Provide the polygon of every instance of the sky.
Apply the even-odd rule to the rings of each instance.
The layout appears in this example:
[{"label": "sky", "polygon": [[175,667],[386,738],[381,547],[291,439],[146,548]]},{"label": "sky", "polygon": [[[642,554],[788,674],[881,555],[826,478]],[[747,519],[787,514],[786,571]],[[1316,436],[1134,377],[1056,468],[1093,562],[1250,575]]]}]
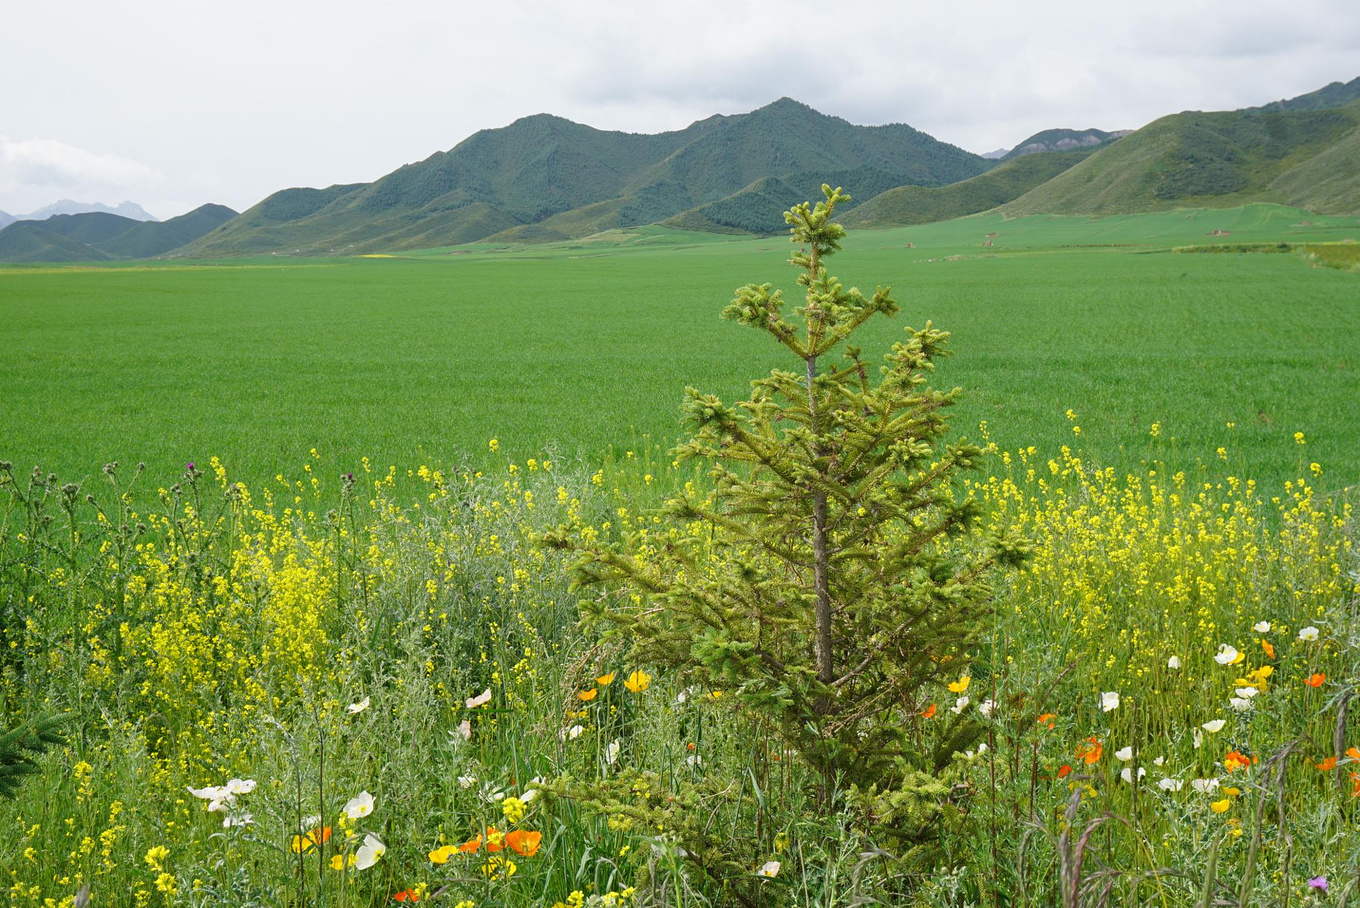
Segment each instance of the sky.
[{"label": "sky", "polygon": [[1353,0],[1142,0],[1137,4],[1058,0],[974,0],[970,3],[687,0],[683,3],[414,0],[233,0],[227,3],[154,0],[0,1],[0,210],[20,215],[62,198],[111,204],[131,199],[163,219],[212,201],[242,211],[278,189],[372,180],[453,145],[475,132],[544,111],[603,128],[648,133],[679,128],[714,113],[743,113],[786,95],[857,124],[905,123],[976,153],[1012,146],[1035,132],[1051,127],[1134,129],[1170,112],[1254,106],[1360,76],[1360,9]]}]

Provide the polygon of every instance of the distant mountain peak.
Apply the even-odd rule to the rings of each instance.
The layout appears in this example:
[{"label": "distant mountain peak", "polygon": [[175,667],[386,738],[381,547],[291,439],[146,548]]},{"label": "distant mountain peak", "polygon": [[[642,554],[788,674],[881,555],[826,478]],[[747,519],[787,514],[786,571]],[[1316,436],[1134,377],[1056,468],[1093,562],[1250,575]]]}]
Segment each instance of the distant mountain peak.
[{"label": "distant mountain peak", "polygon": [[157,222],[159,219],[147,212],[137,203],[125,200],[116,206],[109,206],[100,202],[86,203],[65,198],[28,214],[17,216],[15,220],[45,220],[53,216],[99,212],[118,215],[135,221],[150,222]]}]

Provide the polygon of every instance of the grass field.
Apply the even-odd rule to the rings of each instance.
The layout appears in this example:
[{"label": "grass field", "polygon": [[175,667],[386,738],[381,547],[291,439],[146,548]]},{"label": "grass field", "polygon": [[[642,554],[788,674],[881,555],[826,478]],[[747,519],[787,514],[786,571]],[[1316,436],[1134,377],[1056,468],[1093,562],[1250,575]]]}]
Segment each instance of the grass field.
[{"label": "grass field", "polygon": [[[669,445],[679,432],[677,403],[687,383],[733,398],[772,363],[760,338],[717,317],[736,286],[752,281],[790,284],[783,239],[736,240],[646,228],[555,247],[481,247],[392,258],[89,267],[16,267],[0,270],[0,457],[74,476],[93,474],[104,461],[147,462],[161,479],[173,478],[182,462],[219,455],[243,478],[267,477],[294,468],[313,445],[340,467],[367,456],[382,464],[446,459],[481,450],[495,436],[512,455],[594,459],[608,446]],[[1223,446],[1235,467],[1262,478],[1283,476],[1299,466],[1285,440],[1305,432],[1307,457],[1353,476],[1360,472],[1357,429],[1341,415],[1360,389],[1360,323],[1354,275],[1311,266],[1293,255],[1172,255],[1169,247],[1203,242],[1328,241],[1360,235],[1360,220],[1311,217],[1274,205],[1092,219],[975,217],[931,226],[852,233],[838,265],[846,282],[891,284],[904,312],[865,343],[886,345],[903,326],[931,321],[953,333],[955,354],[940,378],[968,389],[958,428],[972,435],[984,418],[1001,445],[1056,444],[1073,439],[1067,409],[1078,413],[1084,447],[1115,466],[1143,455],[1158,422],[1161,448],[1208,456]]]}]

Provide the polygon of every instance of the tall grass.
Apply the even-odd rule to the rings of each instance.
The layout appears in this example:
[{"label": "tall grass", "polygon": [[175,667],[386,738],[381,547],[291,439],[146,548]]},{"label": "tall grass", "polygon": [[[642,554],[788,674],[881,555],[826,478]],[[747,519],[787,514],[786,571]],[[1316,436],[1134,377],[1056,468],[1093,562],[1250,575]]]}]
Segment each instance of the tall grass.
[{"label": "tall grass", "polygon": [[[622,452],[593,472],[491,452],[495,468],[339,469],[313,454],[292,477],[245,486],[217,462],[189,466],[177,484],[153,489],[124,466],[78,488],[42,473],[0,472],[0,701],[7,716],[67,711],[69,740],[0,812],[0,861],[12,906],[70,905],[84,884],[97,904],[377,906],[414,898],[449,905],[726,904],[732,897],[705,880],[703,861],[646,821],[665,812],[669,778],[701,777],[714,797],[684,806],[765,854],[758,898],[765,905],[1279,905],[1328,900],[1356,898],[1360,752],[1352,705],[1360,653],[1354,518],[1345,492],[1324,493],[1320,466],[1269,489],[1214,466],[1117,472],[1088,464],[1073,450],[996,452],[997,473],[970,488],[994,524],[1020,525],[1041,546],[1037,560],[999,591],[990,638],[934,700],[902,718],[927,747],[955,713],[986,714],[986,743],[949,756],[958,769],[948,808],[967,818],[939,867],[905,876],[845,792],[820,807],[802,800],[798,761],[760,734],[760,717],[736,713],[722,690],[688,690],[582,635],[564,572],[530,538],[577,515],[598,536],[667,529],[649,509],[687,477],[653,451]],[[629,773],[638,801],[601,810],[573,799],[568,780]],[[238,780],[222,798],[191,794]],[[371,813],[350,802],[371,793]]]}]

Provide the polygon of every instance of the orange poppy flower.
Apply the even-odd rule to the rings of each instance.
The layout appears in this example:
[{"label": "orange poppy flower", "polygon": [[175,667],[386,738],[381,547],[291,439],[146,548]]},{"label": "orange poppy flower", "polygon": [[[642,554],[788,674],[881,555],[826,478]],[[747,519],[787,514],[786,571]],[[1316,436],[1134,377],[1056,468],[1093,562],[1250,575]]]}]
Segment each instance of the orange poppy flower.
[{"label": "orange poppy flower", "polygon": [[1336,757],[1332,756],[1319,763],[1316,764],[1316,768],[1320,771],[1325,772],[1330,771],[1336,768],[1338,761]]},{"label": "orange poppy flower", "polygon": [[487,831],[487,837],[486,846],[489,853],[498,852],[504,848],[505,834],[499,831],[494,827],[489,827]]},{"label": "orange poppy flower", "polygon": [[1057,774],[1059,779],[1063,779],[1072,772],[1072,766],[1065,764],[1060,767]]},{"label": "orange poppy flower", "polygon": [[1051,730],[1055,728],[1055,723],[1056,715],[1053,713],[1043,713],[1037,720],[1038,724],[1045,725]]},{"label": "orange poppy flower", "polygon": [[1091,736],[1084,744],[1078,746],[1076,756],[1088,765],[1096,763],[1100,760],[1103,754],[1103,746],[1099,739]]},{"label": "orange poppy flower", "polygon": [[930,719],[936,714],[937,706],[935,703],[931,703],[927,708],[920,713],[923,718]]},{"label": "orange poppy flower", "polygon": [[1224,760],[1224,765],[1228,772],[1232,772],[1241,769],[1245,769],[1249,767],[1252,761],[1238,751],[1234,750],[1226,754]]},{"label": "orange poppy flower", "polygon": [[593,688],[587,691],[582,691],[578,693],[579,699],[584,702],[588,702],[596,698],[598,694],[598,688]]},{"label": "orange poppy flower", "polygon": [[1345,751],[1346,756],[1350,758],[1351,760],[1360,761],[1360,747],[1352,746]]},{"label": "orange poppy flower", "polygon": [[462,853],[476,853],[480,847],[482,842],[482,837],[480,834],[475,836],[471,839],[458,846],[458,851]]},{"label": "orange poppy flower", "polygon": [[535,831],[515,830],[505,835],[505,843],[516,853],[526,857],[533,857],[539,849],[541,843],[542,833]]},{"label": "orange poppy flower", "polygon": [[1272,644],[1265,639],[1261,639],[1261,645],[1268,658],[1275,659],[1275,650]]},{"label": "orange poppy flower", "polygon": [[1307,685],[1313,688],[1318,688],[1324,683],[1326,678],[1325,673],[1319,672],[1312,674],[1305,682]]},{"label": "orange poppy flower", "polygon": [[419,893],[411,889],[406,889],[397,893],[393,897],[394,901],[401,902],[419,902]]},{"label": "orange poppy flower", "polygon": [[314,829],[303,835],[293,835],[289,848],[295,853],[309,853],[317,847],[326,843],[332,835],[332,827],[328,827]]}]

